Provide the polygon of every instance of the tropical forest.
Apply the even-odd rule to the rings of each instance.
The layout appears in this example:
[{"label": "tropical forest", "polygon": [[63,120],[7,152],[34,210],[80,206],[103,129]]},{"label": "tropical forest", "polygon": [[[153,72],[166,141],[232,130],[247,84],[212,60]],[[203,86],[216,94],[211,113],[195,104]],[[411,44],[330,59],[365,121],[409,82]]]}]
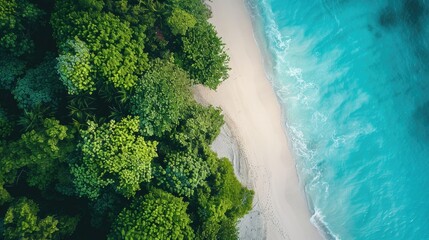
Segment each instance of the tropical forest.
[{"label": "tropical forest", "polygon": [[196,102],[192,93],[192,86],[198,83],[215,90],[228,76],[228,55],[212,24],[208,22],[211,12],[202,0],[0,0],[0,238],[8,240],[89,239],[238,239],[237,223],[252,207],[253,192],[242,185],[235,176],[233,167],[228,159],[218,157],[209,146],[219,134],[224,121],[221,110],[211,106],[204,106]]}]

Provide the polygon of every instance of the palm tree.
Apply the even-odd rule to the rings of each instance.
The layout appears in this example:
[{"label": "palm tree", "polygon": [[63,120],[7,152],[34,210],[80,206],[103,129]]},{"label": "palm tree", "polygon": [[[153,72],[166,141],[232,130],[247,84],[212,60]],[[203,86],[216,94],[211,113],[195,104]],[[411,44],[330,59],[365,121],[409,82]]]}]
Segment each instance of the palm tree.
[{"label": "palm tree", "polygon": [[53,116],[53,113],[49,107],[45,107],[41,105],[39,105],[30,111],[24,110],[24,114],[19,118],[18,123],[22,128],[23,132],[27,132],[27,131],[41,127],[43,125],[43,121],[46,117],[50,117]]}]

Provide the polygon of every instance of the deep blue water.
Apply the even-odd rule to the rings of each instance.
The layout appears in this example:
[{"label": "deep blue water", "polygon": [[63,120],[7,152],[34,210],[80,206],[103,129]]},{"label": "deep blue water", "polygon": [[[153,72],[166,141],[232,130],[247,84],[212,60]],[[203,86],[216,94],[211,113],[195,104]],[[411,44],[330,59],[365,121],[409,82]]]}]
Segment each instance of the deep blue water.
[{"label": "deep blue water", "polygon": [[429,239],[429,0],[247,0],[252,11],[260,46],[267,55],[267,74],[272,82],[282,105],[286,127],[296,155],[298,171],[314,213],[311,220],[331,239],[342,239],[388,240],[397,239]]}]

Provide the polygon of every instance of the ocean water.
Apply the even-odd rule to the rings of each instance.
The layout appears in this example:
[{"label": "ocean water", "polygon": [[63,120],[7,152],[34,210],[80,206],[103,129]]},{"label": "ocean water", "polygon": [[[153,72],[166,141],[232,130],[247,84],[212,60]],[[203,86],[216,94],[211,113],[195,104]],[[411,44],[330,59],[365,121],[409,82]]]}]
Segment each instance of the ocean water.
[{"label": "ocean water", "polygon": [[258,43],[266,55],[267,75],[272,82],[283,109],[284,121],[297,161],[297,169],[313,213],[311,220],[329,239],[402,240],[429,239],[429,0],[246,0],[252,13]]}]

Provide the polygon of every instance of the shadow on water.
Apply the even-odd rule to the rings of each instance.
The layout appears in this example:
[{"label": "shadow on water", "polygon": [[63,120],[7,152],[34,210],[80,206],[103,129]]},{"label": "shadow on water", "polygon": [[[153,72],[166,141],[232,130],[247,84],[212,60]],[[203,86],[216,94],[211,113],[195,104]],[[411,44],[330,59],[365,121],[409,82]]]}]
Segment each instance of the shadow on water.
[{"label": "shadow on water", "polygon": [[412,134],[425,141],[429,141],[429,101],[418,107],[416,108],[413,114],[413,121],[411,122]]}]

